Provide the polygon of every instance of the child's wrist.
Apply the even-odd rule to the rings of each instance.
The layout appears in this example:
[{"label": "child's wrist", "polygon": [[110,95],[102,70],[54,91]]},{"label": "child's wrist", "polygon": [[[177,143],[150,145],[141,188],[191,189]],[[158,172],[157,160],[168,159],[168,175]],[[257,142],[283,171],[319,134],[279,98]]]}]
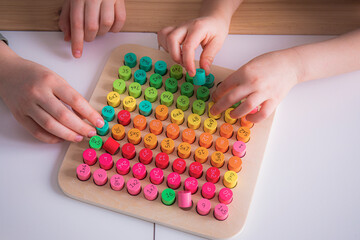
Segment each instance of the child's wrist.
[{"label": "child's wrist", "polygon": [[7,67],[13,65],[11,64],[15,64],[21,59],[22,59],[21,57],[17,55],[14,51],[12,51],[6,43],[2,41],[0,41],[0,69],[1,67],[3,71],[0,72],[2,72],[7,69],[9,68]]},{"label": "child's wrist", "polygon": [[227,28],[229,28],[232,16],[233,15],[224,9],[211,9],[213,10],[202,11],[200,15],[200,17],[206,17],[213,18],[226,24]]},{"label": "child's wrist", "polygon": [[302,57],[301,56],[297,47],[292,47],[294,48],[291,48],[283,50],[283,52],[285,52],[290,63],[291,62],[293,64],[294,68],[294,73],[296,77],[296,82],[299,83],[306,81],[305,70]]},{"label": "child's wrist", "polygon": [[11,79],[11,75],[16,73],[16,71],[13,71],[14,67],[19,65],[23,59],[10,49],[4,42],[0,42],[0,93],[0,97],[1,99],[3,94],[1,90],[5,90],[6,86],[6,82],[10,80]]},{"label": "child's wrist", "polygon": [[219,14],[214,14],[213,17],[220,21],[224,22],[228,30],[230,28],[231,18],[232,20],[232,15],[229,16],[225,14],[217,13]]},{"label": "child's wrist", "polygon": [[216,0],[218,1],[212,0],[208,0],[210,1],[203,0],[201,9],[200,13],[200,17],[212,17],[226,23],[227,27],[229,28],[232,17],[237,8],[240,3],[236,4],[234,4],[233,0]]},{"label": "child's wrist", "polygon": [[228,15],[223,13],[219,11],[215,11],[207,14],[202,14],[201,17],[207,17],[215,19],[218,21],[223,22],[227,29],[229,29],[231,21],[231,14],[229,17]]}]

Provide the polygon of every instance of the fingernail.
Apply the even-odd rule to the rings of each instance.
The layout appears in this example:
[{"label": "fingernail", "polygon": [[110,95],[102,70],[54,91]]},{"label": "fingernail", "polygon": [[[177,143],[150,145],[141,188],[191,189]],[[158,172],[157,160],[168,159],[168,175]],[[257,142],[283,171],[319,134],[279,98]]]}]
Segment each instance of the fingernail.
[{"label": "fingernail", "polygon": [[96,123],[96,125],[98,128],[102,128],[104,125],[104,121],[102,119],[98,119]]},{"label": "fingernail", "polygon": [[208,76],[211,72],[211,70],[209,66],[208,65],[205,69],[205,71],[207,74]]},{"label": "fingernail", "polygon": [[96,135],[96,131],[90,131],[88,134],[89,139],[90,138]]},{"label": "fingernail", "polygon": [[80,58],[81,56],[81,51],[79,50],[75,50],[74,53],[75,58]]},{"label": "fingernail", "polygon": [[208,75],[208,71],[209,69],[208,64],[202,64],[201,68],[205,70],[206,75]]},{"label": "fingernail", "polygon": [[75,142],[79,142],[83,140],[83,136],[79,135],[78,134],[75,138]]}]

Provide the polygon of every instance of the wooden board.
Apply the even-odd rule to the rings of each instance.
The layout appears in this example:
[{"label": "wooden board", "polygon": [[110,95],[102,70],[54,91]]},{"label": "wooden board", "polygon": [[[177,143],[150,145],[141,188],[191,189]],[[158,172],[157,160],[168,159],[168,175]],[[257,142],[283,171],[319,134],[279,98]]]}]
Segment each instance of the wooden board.
[{"label": "wooden board", "polygon": [[[340,34],[356,29],[360,27],[360,1],[354,0],[245,0],[233,17],[232,23],[230,29],[230,33],[235,34]],[[156,32],[168,25],[177,25],[187,20],[192,19],[198,16],[200,7],[201,0],[188,0],[184,1],[176,0],[126,0],[127,21],[122,31],[139,32]],[[58,31],[58,19],[63,0],[35,0],[31,1],[23,0],[2,0],[0,3],[0,30],[35,30]]]},{"label": "wooden board", "polygon": [[[82,151],[88,147],[88,142],[72,143],[69,147],[59,171],[58,180],[60,186],[64,193],[72,198],[132,216],[204,237],[221,239],[231,237],[241,231],[245,222],[256,183],[273,119],[274,114],[266,120],[254,126],[251,130],[251,139],[247,144],[247,153],[243,160],[243,168],[238,174],[239,179],[238,184],[233,190],[234,194],[234,201],[229,205],[229,217],[224,221],[219,221],[214,218],[212,213],[206,216],[201,216],[196,212],[195,207],[187,211],[180,209],[177,205],[167,206],[161,203],[160,197],[153,201],[146,200],[142,193],[137,196],[131,196],[124,188],[119,192],[112,190],[108,183],[101,187],[94,184],[92,178],[84,182],[78,180],[76,176],[76,167],[82,163]],[[115,49],[112,53],[106,64],[91,98],[90,103],[99,113],[103,107],[107,105],[106,96],[112,89],[112,83],[117,77],[118,69],[123,63],[124,55],[129,52],[134,52],[139,59],[143,56],[150,56],[154,63],[159,60],[167,61],[168,67],[174,63],[166,52],[137,45],[122,45]],[[216,185],[216,197],[211,200],[212,208],[219,203],[217,198],[219,190],[224,187],[222,183],[222,178],[227,169],[227,163],[232,154],[230,150],[225,153],[225,165],[220,168],[221,179]],[[212,69],[216,82],[222,81],[234,71],[213,65]],[[224,121],[223,117],[218,120],[218,129],[213,135],[215,141],[209,149],[209,157],[215,150],[214,144],[219,135],[219,128]],[[132,167],[138,161],[138,153],[144,146],[143,141],[136,145],[137,156],[130,161]],[[207,110],[202,116],[202,123],[200,128],[195,131],[197,140],[203,131],[203,123],[207,116]],[[197,142],[192,145],[192,152],[190,157],[186,159],[187,167],[193,162],[194,151],[198,146]],[[164,130],[158,137],[158,142],[165,138],[165,128],[170,122],[170,117],[163,122]],[[187,128],[187,117],[191,112],[191,107],[185,112],[185,121],[180,127],[181,132]],[[200,190],[191,197],[195,205],[201,197]],[[189,176],[187,171],[181,175],[182,183],[180,189],[182,189],[184,181]],[[178,158],[176,149],[170,156],[170,162]],[[199,188],[206,182],[204,173],[199,180]],[[148,176],[141,181],[142,187],[150,183]],[[166,188],[166,180],[158,186],[159,192]],[[146,166],[148,173],[155,166],[154,161]],[[203,164],[204,172],[211,166],[209,160]],[[236,133],[229,139],[230,147],[236,140]],[[171,165],[163,171],[165,178],[171,171]],[[175,150],[181,142],[181,136],[175,140]],[[109,178],[116,173],[115,166],[108,173]],[[137,109],[130,114],[132,119],[139,114]],[[154,157],[160,150],[159,143],[157,148],[153,149]],[[154,119],[154,113],[147,117],[147,123]],[[142,137],[150,131],[148,126],[142,132]],[[91,167],[92,172],[99,168],[99,163]],[[234,126],[234,132],[240,127],[239,120]],[[127,141],[126,137],[119,142],[122,147]],[[133,176],[129,172],[125,177],[125,182]],[[179,89],[174,95],[174,100],[181,94]],[[152,104],[153,109],[160,104],[158,100]],[[126,132],[133,127],[132,123],[125,127]],[[137,105],[144,99],[143,95],[137,99]],[[114,160],[121,158],[121,153],[114,155]],[[143,93],[149,85],[148,81],[142,88]],[[122,108],[122,104],[115,110],[117,114]],[[169,107],[169,113],[175,108],[175,104]],[[195,95],[190,98],[190,104],[196,99]],[[159,95],[164,91],[164,87],[158,89]],[[133,78],[126,82],[127,86],[133,82]],[[121,99],[128,95],[127,91],[121,95]],[[117,123],[116,120],[109,123],[110,127]],[[148,80],[153,71],[152,70],[147,73]],[[183,77],[179,82],[179,86],[185,81]],[[98,156],[105,150],[97,151]],[[163,81],[168,78],[168,74],[163,77]],[[105,141],[110,135],[102,137]],[[133,68],[133,72],[139,67]],[[211,92],[216,88],[212,87]]]}]

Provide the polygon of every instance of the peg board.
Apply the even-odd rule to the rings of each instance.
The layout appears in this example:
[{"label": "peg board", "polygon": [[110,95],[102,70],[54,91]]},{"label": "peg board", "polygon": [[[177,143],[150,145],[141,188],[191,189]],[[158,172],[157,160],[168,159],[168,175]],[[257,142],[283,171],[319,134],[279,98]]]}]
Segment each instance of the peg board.
[{"label": "peg board", "polygon": [[[224,187],[222,182],[223,176],[227,169],[227,162],[232,155],[231,148],[236,139],[236,133],[241,124],[237,121],[234,125],[234,134],[229,140],[229,149],[225,154],[225,163],[223,167],[219,168],[221,173],[220,179],[216,186],[216,195],[211,201],[212,210],[207,216],[201,216],[196,211],[196,203],[201,197],[201,187],[205,182],[205,172],[211,166],[210,159],[203,164],[204,170],[203,176],[198,179],[199,189],[196,193],[192,195],[193,207],[189,210],[181,210],[176,203],[168,207],[162,203],[160,194],[166,187],[166,177],[172,171],[171,166],[173,161],[177,158],[177,146],[182,142],[181,137],[182,131],[187,128],[187,116],[192,113],[191,108],[192,103],[196,98],[196,92],[197,86],[195,86],[194,94],[190,99],[190,106],[188,110],[184,111],[185,117],[184,123],[180,125],[180,136],[175,141],[175,150],[170,156],[170,165],[164,170],[164,182],[157,186],[159,191],[159,197],[153,201],[146,200],[142,192],[136,196],[130,195],[126,189],[126,184],[120,192],[112,190],[108,181],[104,186],[98,186],[94,184],[93,177],[86,181],[77,180],[76,167],[83,162],[82,153],[89,146],[86,140],[79,143],[70,144],[59,171],[58,178],[59,185],[65,194],[72,198],[124,214],[207,238],[223,239],[232,237],[243,229],[250,205],[273,120],[274,114],[265,120],[251,128],[251,138],[247,145],[247,152],[243,160],[242,170],[238,174],[238,184],[233,190],[233,200],[229,205],[229,217],[223,221],[216,220],[213,215],[213,208],[219,203],[218,196],[219,190]],[[111,53],[89,102],[97,111],[101,112],[102,108],[107,105],[106,95],[112,90],[113,81],[118,79],[118,68],[123,65],[124,55],[129,52],[136,53],[139,64],[139,59],[144,56],[150,57],[154,63],[159,60],[165,61],[168,65],[168,73],[163,76],[163,83],[169,76],[169,69],[174,63],[166,52],[133,44],[119,46]],[[203,122],[208,116],[208,106],[205,112],[201,117],[202,121],[200,128],[195,130],[196,136],[195,142],[192,146],[190,158],[186,159],[187,169],[181,176],[182,180],[180,188],[174,191],[183,190],[184,180],[189,177],[188,170],[189,165],[194,161],[194,152],[198,146],[198,139],[203,130]],[[170,113],[175,107],[176,98],[180,95],[180,86],[185,80],[185,76],[178,81],[179,90],[174,95],[174,103],[169,107],[169,117],[163,121],[163,132],[158,137],[158,146],[152,150],[154,158],[160,151],[160,141],[166,138],[165,131],[166,126],[171,123],[170,118]],[[215,86],[210,89],[210,94],[215,90],[217,83],[224,80],[233,70],[217,66],[212,66],[212,73],[215,77]],[[152,103],[153,113],[147,117],[147,127],[141,132],[142,138],[149,132],[149,122],[154,119],[155,107],[160,104],[160,95],[164,90],[164,84],[158,91],[158,100]],[[147,74],[147,81],[142,87],[142,95],[137,99],[137,109],[131,113],[131,120],[139,114],[138,105],[144,98],[144,91],[149,85],[149,77],[154,71],[154,67]],[[219,128],[224,122],[224,112],[218,121],[218,129],[213,135],[213,144],[209,149],[209,157],[215,150],[215,141],[219,136]],[[146,167],[148,175],[141,182],[142,189],[150,182],[149,177],[150,170],[155,167],[155,159]],[[144,146],[143,140],[136,146],[136,157],[129,162],[131,166],[138,162],[138,153]],[[116,172],[115,163],[113,168],[107,171],[109,180]],[[100,167],[98,162],[91,167],[91,174]],[[122,157],[121,151],[113,156],[114,162]],[[119,107],[115,108],[115,115],[124,108],[122,102]],[[133,127],[133,121],[125,127],[126,133]],[[133,177],[131,172],[123,176],[125,181]],[[126,137],[119,142],[121,147],[128,142]],[[117,123],[116,118],[109,123],[110,129]],[[121,101],[128,95],[128,88],[121,96]],[[133,81],[133,77],[126,82],[127,88]],[[98,157],[106,151],[101,150],[96,152]],[[131,69],[133,73],[139,68],[138,65]],[[112,134],[102,137],[104,141]]]}]

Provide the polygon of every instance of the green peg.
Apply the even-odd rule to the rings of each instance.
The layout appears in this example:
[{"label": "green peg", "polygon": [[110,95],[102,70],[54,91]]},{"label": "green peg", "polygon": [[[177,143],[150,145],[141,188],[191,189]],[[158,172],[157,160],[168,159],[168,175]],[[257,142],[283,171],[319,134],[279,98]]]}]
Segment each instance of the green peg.
[{"label": "green peg", "polygon": [[214,85],[215,78],[213,74],[210,73],[210,74],[206,76],[206,81],[204,85],[205,86],[209,88],[209,89],[213,87]]},{"label": "green peg", "polygon": [[163,203],[163,204],[167,205],[171,205],[175,202],[176,194],[174,190],[170,188],[167,188],[163,190],[161,196],[161,200]]},{"label": "green peg", "polygon": [[193,84],[193,77],[190,77],[190,76],[187,72],[185,78],[187,83],[188,82],[192,84]]},{"label": "green peg", "polygon": [[241,103],[241,99],[240,101],[232,105],[231,108],[235,108],[239,106]]},{"label": "green peg", "polygon": [[196,94],[197,99],[203,100],[204,102],[208,100],[210,95],[210,93],[209,88],[205,87],[206,86],[202,86],[198,88]]},{"label": "green peg", "polygon": [[114,91],[119,93],[120,94],[124,93],[126,90],[126,85],[125,81],[121,79],[118,79],[114,81],[113,84],[113,89]]},{"label": "green peg", "polygon": [[189,108],[190,101],[188,97],[184,95],[182,95],[177,98],[176,106],[177,108],[182,110],[185,111]]},{"label": "green peg", "polygon": [[161,104],[162,104],[169,107],[170,106],[172,105],[173,101],[173,94],[170,92],[166,91],[162,93],[160,99]]},{"label": "green peg", "polygon": [[142,92],[140,83],[134,82],[129,85],[129,95],[135,97],[133,98],[138,98],[140,97]]},{"label": "green peg", "polygon": [[193,96],[194,92],[194,85],[188,82],[186,82],[182,84],[181,87],[181,95],[184,95],[190,98],[191,97]]},{"label": "green peg", "polygon": [[145,89],[145,99],[152,103],[156,101],[158,96],[158,92],[156,88],[152,87],[149,87]]},{"label": "green peg", "polygon": [[130,67],[126,66],[121,66],[119,69],[118,74],[119,78],[124,80],[126,81],[130,79],[132,74],[131,69]]},{"label": "green peg", "polygon": [[157,89],[161,88],[162,84],[163,84],[162,81],[162,76],[160,74],[156,73],[155,73],[151,75],[150,78],[150,86],[155,88]]},{"label": "green peg", "polygon": [[183,74],[183,67],[180,65],[178,64],[173,65],[170,69],[170,77],[177,79],[175,80],[180,80],[182,78]]},{"label": "green peg", "polygon": [[192,112],[197,114],[201,116],[202,115],[204,114],[206,105],[204,101],[202,100],[195,100],[193,103],[192,108]]},{"label": "green peg", "polygon": [[171,92],[171,93],[175,93],[178,89],[178,83],[176,79],[172,78],[168,78],[165,82],[165,90]]},{"label": "green peg", "polygon": [[102,148],[103,142],[102,138],[98,136],[94,136],[90,138],[89,143],[90,148],[94,149],[95,150],[100,150]]}]

